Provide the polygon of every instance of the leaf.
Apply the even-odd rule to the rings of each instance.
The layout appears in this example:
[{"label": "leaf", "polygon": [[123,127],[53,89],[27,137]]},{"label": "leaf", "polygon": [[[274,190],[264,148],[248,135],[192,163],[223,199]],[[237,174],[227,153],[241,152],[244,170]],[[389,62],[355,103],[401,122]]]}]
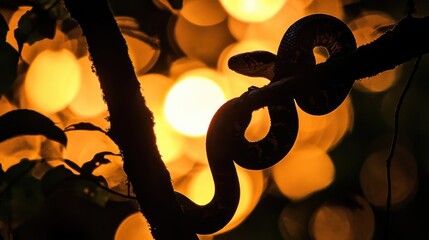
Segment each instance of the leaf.
[{"label": "leaf", "polygon": [[37,41],[42,40],[46,38],[53,39],[55,35],[56,27],[56,19],[47,17],[46,13],[42,11],[36,11],[34,7],[28,11],[22,16],[18,22],[18,26],[14,32],[15,36],[18,46],[18,52],[21,53],[24,43],[31,45]]},{"label": "leaf", "polygon": [[37,179],[31,176],[27,176],[20,180],[16,185],[11,188],[11,203],[10,201],[11,212],[14,218],[13,220],[17,222],[21,222],[29,219],[40,211],[43,205],[44,199],[41,189],[41,182]]},{"label": "leaf", "polygon": [[103,164],[111,163],[110,162],[110,160],[106,159],[105,156],[107,155],[116,156],[120,156],[120,154],[115,154],[111,152],[105,151],[106,152],[101,152],[94,155],[93,159],[83,164],[81,170],[81,174],[85,176],[90,176],[95,169]]},{"label": "leaf", "polygon": [[105,131],[99,127],[92,124],[93,123],[86,122],[82,122],[80,123],[74,124],[67,126],[64,130],[64,132],[71,131],[80,130],[95,131],[99,131],[105,134],[107,134],[106,131]]},{"label": "leaf", "polygon": [[4,141],[11,138],[18,136],[27,135],[42,135],[51,140],[56,141],[65,146],[67,145],[67,138],[64,132],[58,127],[55,124],[52,120],[41,114],[35,111],[27,109],[18,109],[6,113],[0,116],[0,142]]},{"label": "leaf", "polygon": [[56,32],[56,28],[57,20],[64,20],[70,18],[69,14],[65,6],[63,1],[59,0],[37,0],[34,4],[32,9],[28,11],[22,16],[18,22],[18,28],[14,32],[18,45],[18,52],[21,53],[24,43],[31,45],[35,42],[46,38],[50,39],[54,38]]},{"label": "leaf", "polygon": [[9,29],[7,22],[3,16],[4,15],[0,14],[0,43],[2,43],[6,41],[6,36]]},{"label": "leaf", "polygon": [[0,82],[0,95],[6,93],[11,87],[15,81],[16,80],[17,72],[17,68],[19,59],[19,55],[18,53],[9,43],[5,42],[1,42],[1,39],[0,41],[0,77],[1,75]]},{"label": "leaf", "polygon": [[63,183],[68,180],[76,176],[71,170],[67,169],[63,164],[52,169],[45,173],[41,180],[43,193],[47,194],[51,192],[57,188]]},{"label": "leaf", "polygon": [[82,170],[81,167],[80,167],[74,162],[70,160],[66,159],[64,161],[66,164],[68,166],[74,170],[80,173],[81,173]]},{"label": "leaf", "polygon": [[0,194],[0,219],[10,221],[11,213],[13,217],[12,221],[22,222],[32,217],[40,210],[43,203],[43,196],[41,190],[41,182],[33,176],[31,173],[34,167],[37,163],[37,161],[31,161],[27,159],[23,159],[20,163],[14,165],[7,170],[4,176],[3,188]]},{"label": "leaf", "polygon": [[40,10],[44,11],[50,15],[48,16],[54,19],[63,20],[69,18],[69,14],[62,0],[36,0],[34,6],[39,10]]},{"label": "leaf", "polygon": [[108,200],[110,195],[109,192],[102,188],[96,183],[94,181],[90,181],[82,178],[78,178],[73,182],[74,188],[74,192],[79,196],[85,199],[100,205],[100,206],[104,207]]},{"label": "leaf", "polygon": [[4,179],[8,184],[11,184],[16,181],[23,176],[30,173],[32,169],[36,164],[38,162],[34,161],[31,161],[28,159],[23,158],[19,163],[12,166],[5,172]]}]

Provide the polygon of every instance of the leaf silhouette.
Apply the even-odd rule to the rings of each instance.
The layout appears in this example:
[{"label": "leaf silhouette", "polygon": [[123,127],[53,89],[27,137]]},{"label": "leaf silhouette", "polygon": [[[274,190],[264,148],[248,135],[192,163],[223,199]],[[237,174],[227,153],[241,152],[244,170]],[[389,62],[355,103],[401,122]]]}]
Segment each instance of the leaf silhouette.
[{"label": "leaf silhouette", "polygon": [[29,159],[23,158],[19,163],[12,166],[6,171],[4,177],[4,181],[8,184],[12,185],[21,178],[25,175],[28,175],[34,167],[36,165],[36,161],[30,161]]},{"label": "leaf silhouette", "polygon": [[9,29],[9,28],[6,21],[2,15],[0,13],[0,43],[5,42],[6,40],[6,36]]},{"label": "leaf silhouette", "polygon": [[66,159],[64,159],[64,161],[66,164],[68,166],[74,170],[80,173],[81,173],[81,167],[80,167],[74,162],[70,160]]},{"label": "leaf silhouette", "polygon": [[120,154],[115,154],[111,152],[105,151],[103,152],[101,152],[94,155],[93,159],[83,164],[81,170],[81,174],[87,176],[92,175],[92,172],[98,167],[103,164],[111,163],[109,162],[111,161],[105,158],[106,155],[116,156],[120,156]]},{"label": "leaf silhouette", "polygon": [[52,192],[56,189],[64,184],[69,180],[73,179],[76,175],[72,173],[72,171],[68,169],[63,165],[60,165],[50,170],[43,176],[41,180],[42,184],[42,189],[43,193],[48,194]]},{"label": "leaf silhouette", "polygon": [[24,43],[31,45],[37,41],[42,40],[46,38],[53,39],[55,35],[56,23],[56,19],[48,18],[33,9],[26,12],[20,19],[18,23],[18,28],[14,32],[18,45],[18,49],[21,54]]},{"label": "leaf silhouette", "polygon": [[[17,67],[19,59],[19,54],[10,44],[6,42],[2,42],[0,38],[0,77],[1,75],[0,82],[0,94],[4,94],[9,90],[16,78],[17,72]],[[0,33],[1,35],[1,28]]]},{"label": "leaf silhouette", "polygon": [[0,142],[4,141],[11,138],[18,136],[27,135],[42,135],[49,139],[60,143],[65,146],[67,145],[67,138],[63,131],[58,127],[55,124],[52,120],[41,114],[35,111],[27,109],[17,109],[0,116]]},{"label": "leaf silhouette", "polygon": [[107,133],[102,129],[100,127],[96,126],[91,123],[86,122],[82,122],[80,123],[74,124],[67,126],[64,130],[64,132],[69,131],[80,130],[95,131],[99,131],[105,134]]}]

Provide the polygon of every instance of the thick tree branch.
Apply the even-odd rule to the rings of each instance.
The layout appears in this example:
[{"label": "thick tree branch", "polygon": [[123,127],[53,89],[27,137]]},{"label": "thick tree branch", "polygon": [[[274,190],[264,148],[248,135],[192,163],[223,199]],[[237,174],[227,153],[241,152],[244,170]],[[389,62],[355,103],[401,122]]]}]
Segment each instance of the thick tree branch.
[{"label": "thick tree branch", "polygon": [[145,100],[141,94],[140,87],[127,51],[126,43],[121,34],[108,5],[107,0],[64,0],[71,15],[80,25],[87,42],[94,66],[98,75],[110,115],[111,128],[108,133],[122,151],[124,159],[124,169],[129,179],[132,184],[143,214],[150,223],[153,236],[157,239],[197,239],[196,234],[192,232],[186,222],[182,211],[176,201],[169,173],[161,159],[156,143],[153,127],[154,123],[152,114],[145,104]]},{"label": "thick tree branch", "polygon": [[318,65],[302,74],[289,77],[270,84],[258,89],[253,89],[241,96],[240,103],[253,110],[269,105],[274,105],[282,102],[285,97],[290,97],[294,98],[303,96],[307,94],[311,94],[311,91],[316,90],[323,84],[328,84],[333,81],[350,79],[357,80],[375,75],[384,71],[389,70],[414,58],[429,52],[429,17],[419,18],[415,18],[407,17],[398,22],[396,26],[371,43],[360,47],[357,50],[350,53]]}]

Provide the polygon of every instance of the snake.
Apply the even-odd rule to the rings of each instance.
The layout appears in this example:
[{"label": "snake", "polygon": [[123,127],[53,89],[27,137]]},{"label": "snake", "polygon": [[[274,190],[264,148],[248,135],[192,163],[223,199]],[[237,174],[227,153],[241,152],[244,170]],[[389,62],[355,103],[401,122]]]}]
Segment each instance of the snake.
[{"label": "snake", "polygon": [[[335,109],[344,101],[351,89],[354,80],[335,79],[324,84],[318,85],[317,89],[295,97],[285,96],[277,105],[267,105],[270,118],[270,129],[264,138],[254,142],[248,141],[245,137],[245,132],[251,120],[253,109],[250,109],[240,97],[234,98],[223,104],[212,117],[206,136],[206,152],[215,187],[214,195],[211,201],[204,205],[198,205],[181,193],[176,192],[176,197],[183,211],[188,224],[199,234],[208,234],[216,232],[226,225],[232,218],[237,208],[240,196],[239,182],[234,162],[244,168],[254,170],[269,168],[284,158],[291,149],[296,139],[298,131],[298,117],[296,104],[305,112],[315,115],[327,114]],[[330,56],[326,61],[356,49],[356,41],[351,31],[344,22],[335,17],[324,14],[312,14],[299,19],[287,29],[278,47],[277,55],[267,51],[259,50],[237,54],[230,58],[228,62],[229,68],[241,74],[252,77],[263,77],[269,80],[269,84],[304,72],[315,67],[316,63],[313,51],[314,47],[325,47]],[[251,93],[256,87],[251,86],[244,95]]]}]

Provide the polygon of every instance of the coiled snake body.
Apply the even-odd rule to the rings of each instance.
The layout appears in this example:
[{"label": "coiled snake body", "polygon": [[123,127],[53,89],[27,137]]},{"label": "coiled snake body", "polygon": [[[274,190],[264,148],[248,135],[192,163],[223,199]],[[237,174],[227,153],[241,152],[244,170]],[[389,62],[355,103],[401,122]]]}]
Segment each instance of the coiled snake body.
[{"label": "coiled snake body", "polygon": [[[295,96],[295,100],[289,96],[285,96],[280,105],[268,106],[271,121],[270,130],[264,138],[256,142],[250,142],[244,137],[244,133],[250,121],[252,110],[247,108],[238,98],[234,98],[223,105],[216,113],[212,119],[207,133],[206,144],[207,155],[215,184],[215,193],[213,198],[208,204],[201,206],[196,204],[182,194],[177,193],[177,199],[183,210],[189,223],[197,233],[206,234],[216,232],[228,223],[234,214],[239,200],[239,187],[237,175],[233,161],[246,169],[262,169],[270,167],[282,159],[291,149],[295,141],[298,130],[298,119],[295,101],[301,109],[311,114],[319,115],[328,113],[336,108],[344,101],[355,81],[344,79],[335,80],[322,84],[315,90],[299,96]],[[293,24],[285,33],[278,49],[277,55],[264,51],[257,51],[239,54],[229,59],[229,67],[236,72],[250,76],[264,77],[274,82],[287,77],[302,73],[315,66],[315,58],[312,50],[318,46],[325,47],[329,54],[328,60],[345,53],[356,49],[356,43],[353,35],[349,28],[339,19],[325,14],[314,14],[302,18]]]}]

